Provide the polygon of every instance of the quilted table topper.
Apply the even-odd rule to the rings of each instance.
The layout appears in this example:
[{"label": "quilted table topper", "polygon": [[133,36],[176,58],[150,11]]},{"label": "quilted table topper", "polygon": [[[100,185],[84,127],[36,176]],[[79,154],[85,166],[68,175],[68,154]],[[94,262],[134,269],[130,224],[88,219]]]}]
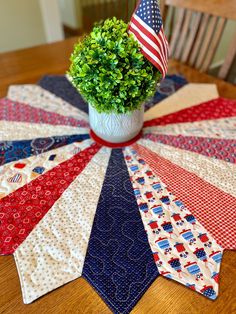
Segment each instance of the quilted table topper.
[{"label": "quilted table topper", "polygon": [[160,275],[177,282],[213,300],[218,296],[220,265],[224,249],[236,249],[236,101],[219,98],[215,85],[203,84],[188,84],[183,77],[170,76],[162,82],[153,99],[146,104],[145,120],[142,137],[132,145],[113,149],[96,143],[90,136],[86,104],[64,76],[46,76],[36,85],[19,85],[10,87],[6,98],[0,100],[0,255],[14,254],[21,284],[24,303],[30,303],[48,292],[82,276],[89,282],[115,313],[129,313],[154,280]]}]

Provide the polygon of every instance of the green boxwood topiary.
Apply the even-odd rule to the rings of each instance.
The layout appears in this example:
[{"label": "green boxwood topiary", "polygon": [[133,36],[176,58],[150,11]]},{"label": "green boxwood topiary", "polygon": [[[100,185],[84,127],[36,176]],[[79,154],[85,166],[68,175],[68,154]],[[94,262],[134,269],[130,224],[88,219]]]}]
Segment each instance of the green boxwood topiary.
[{"label": "green boxwood topiary", "polygon": [[140,108],[141,104],[149,97],[153,95],[157,83],[161,78],[161,73],[141,54],[139,45],[132,35],[127,34],[127,24],[121,20],[118,20],[114,17],[96,25],[93,29],[89,36],[86,37],[75,45],[74,50],[71,56],[71,65],[68,73],[74,85],[88,103],[92,105],[98,112],[115,113],[127,113]]}]

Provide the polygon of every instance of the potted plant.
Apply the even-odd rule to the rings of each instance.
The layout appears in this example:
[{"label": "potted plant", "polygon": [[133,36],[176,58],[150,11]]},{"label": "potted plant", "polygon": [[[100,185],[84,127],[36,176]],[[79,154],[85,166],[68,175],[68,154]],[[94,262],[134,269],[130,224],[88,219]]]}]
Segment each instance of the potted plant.
[{"label": "potted plant", "polygon": [[121,20],[114,18],[106,20],[95,26],[90,34],[76,44],[73,52],[71,56],[71,65],[68,73],[72,83],[89,104],[89,115],[90,125],[95,134],[104,140],[114,143],[123,142],[130,140],[138,134],[142,128],[144,108],[143,104],[146,99],[153,95],[157,84],[161,77],[160,72],[141,54],[139,45],[133,36],[127,33],[127,24]]}]

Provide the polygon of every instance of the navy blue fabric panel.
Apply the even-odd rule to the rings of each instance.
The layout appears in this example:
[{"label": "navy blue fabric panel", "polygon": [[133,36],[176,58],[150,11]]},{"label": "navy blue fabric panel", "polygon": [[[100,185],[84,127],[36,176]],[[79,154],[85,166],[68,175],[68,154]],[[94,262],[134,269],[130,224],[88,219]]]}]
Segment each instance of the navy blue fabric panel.
[{"label": "navy blue fabric panel", "polygon": [[80,135],[58,136],[43,138],[38,138],[31,140],[9,141],[4,141],[0,142],[0,165],[2,165],[10,162],[19,160],[25,158],[27,158],[33,155],[37,155],[51,150],[57,148],[70,144],[74,142],[80,142],[90,138],[89,134],[78,134]]},{"label": "navy blue fabric panel", "polygon": [[155,95],[148,101],[145,104],[145,110],[149,110],[148,109],[162,100],[176,92],[176,91],[188,83],[186,79],[182,76],[178,75],[167,75],[164,80],[162,80],[156,91]]},{"label": "navy blue fabric panel", "polygon": [[129,313],[154,280],[158,277],[158,273],[147,238],[133,191],[125,161],[123,156],[122,149],[113,149],[109,162],[96,213],[89,243],[83,271],[83,276],[97,291],[115,313]]},{"label": "navy blue fabric panel", "polygon": [[[57,96],[60,97],[74,106],[87,113],[88,111],[88,106],[81,96],[78,92],[71,84],[66,78],[65,76],[53,76],[45,76],[39,81],[39,85],[45,89],[53,93]],[[182,76],[178,75],[167,75],[164,80],[163,79],[154,96],[149,100],[145,104],[145,110],[147,110],[154,105],[169,96],[175,92],[180,88],[188,83],[186,79]]]},{"label": "navy blue fabric panel", "polygon": [[87,113],[88,113],[88,104],[86,103],[78,92],[67,79],[65,76],[56,76],[49,75],[51,76],[45,76],[40,80],[38,84],[43,88],[68,102],[72,105]]}]

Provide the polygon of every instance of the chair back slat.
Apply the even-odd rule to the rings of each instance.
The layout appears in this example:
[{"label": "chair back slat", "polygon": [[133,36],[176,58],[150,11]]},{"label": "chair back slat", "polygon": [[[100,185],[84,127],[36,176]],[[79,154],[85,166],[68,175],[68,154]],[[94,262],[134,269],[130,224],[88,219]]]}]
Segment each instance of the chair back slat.
[{"label": "chair back slat", "polygon": [[178,16],[177,21],[175,25],[175,29],[174,30],[173,35],[170,41],[170,47],[169,45],[170,54],[171,58],[174,54],[174,50],[176,46],[178,39],[179,35],[183,22],[185,13],[185,9],[180,8],[179,10],[178,8]]},{"label": "chair back slat", "polygon": [[221,38],[221,36],[225,27],[226,21],[226,19],[224,18],[220,18],[215,29],[213,38],[212,39],[204,61],[200,69],[202,72],[206,72],[208,69],[211,63],[216,51]]},{"label": "chair back slat", "polygon": [[220,16],[227,19],[236,19],[236,1],[234,0],[160,0],[162,3],[163,1],[166,6],[174,6],[180,8],[184,8],[188,10],[193,10],[193,11],[205,13],[217,16]]},{"label": "chair back slat", "polygon": [[[228,19],[236,20],[236,0],[161,0],[161,9],[163,13],[163,17],[165,30],[170,46],[170,57],[171,57],[198,69],[202,72],[207,72],[211,69],[211,65],[224,33],[225,27]],[[226,78],[236,55],[236,35],[228,51],[224,64],[217,75],[222,78]]]},{"label": "chair back slat", "polygon": [[200,22],[202,17],[202,13],[198,12],[196,13],[194,13],[193,21],[192,23],[190,32],[188,37],[186,43],[183,53],[180,59],[182,61],[180,62],[186,63],[189,57],[191,49],[192,49],[195,38],[196,38],[197,32],[199,28]]},{"label": "chair back slat", "polygon": [[167,15],[165,19],[162,20],[164,21],[165,35],[169,43],[171,41],[171,37],[173,33],[174,19],[174,15],[175,11],[174,7],[170,7],[168,11],[166,9],[166,13],[168,16]]},{"label": "chair back slat", "polygon": [[203,42],[201,46],[201,48],[196,61],[195,67],[198,69],[200,69],[210,45],[210,43],[212,39],[218,18],[215,16],[211,16],[210,19],[208,27],[206,30],[206,34],[205,34]]},{"label": "chair back slat", "polygon": [[126,9],[125,20],[128,21],[129,17],[129,1],[126,1]]},{"label": "chair back slat", "polygon": [[236,55],[236,33],[235,31],[234,37],[228,49],[228,50],[224,64],[221,67],[218,76],[219,78],[224,79],[226,78],[229,72],[230,68],[233,63],[234,59]]},{"label": "chair back slat", "polygon": [[188,33],[190,28],[190,24],[193,12],[189,10],[189,11],[186,12],[184,19],[182,30],[178,39],[178,44],[176,48],[174,53],[174,57],[177,59],[179,59],[183,50],[186,38],[188,37]]},{"label": "chair back slat", "polygon": [[192,50],[189,62],[189,63],[192,67],[194,65],[196,60],[202,43],[204,36],[206,28],[207,25],[210,17],[208,14],[205,14],[202,19],[198,33],[196,39],[193,50]]},{"label": "chair back slat", "polygon": [[[160,0],[159,2],[163,18],[166,36],[170,44],[170,57],[197,68],[201,71],[206,72],[209,70],[210,66],[220,42],[228,18],[236,19],[236,0]],[[81,12],[83,28],[81,32],[89,32],[96,21],[104,20],[109,17],[115,16],[128,22],[139,0],[80,0]],[[219,73],[220,77],[226,77],[232,63],[236,54],[234,43],[233,42],[226,58],[226,63]]]},{"label": "chair back slat", "polygon": [[131,16],[137,4],[138,0],[90,0],[89,2],[86,0],[81,0],[80,6],[82,9],[82,20],[83,28],[80,32],[89,32],[92,28],[95,22],[98,22],[107,18],[115,16],[120,19],[122,19],[126,22],[129,22]]}]

